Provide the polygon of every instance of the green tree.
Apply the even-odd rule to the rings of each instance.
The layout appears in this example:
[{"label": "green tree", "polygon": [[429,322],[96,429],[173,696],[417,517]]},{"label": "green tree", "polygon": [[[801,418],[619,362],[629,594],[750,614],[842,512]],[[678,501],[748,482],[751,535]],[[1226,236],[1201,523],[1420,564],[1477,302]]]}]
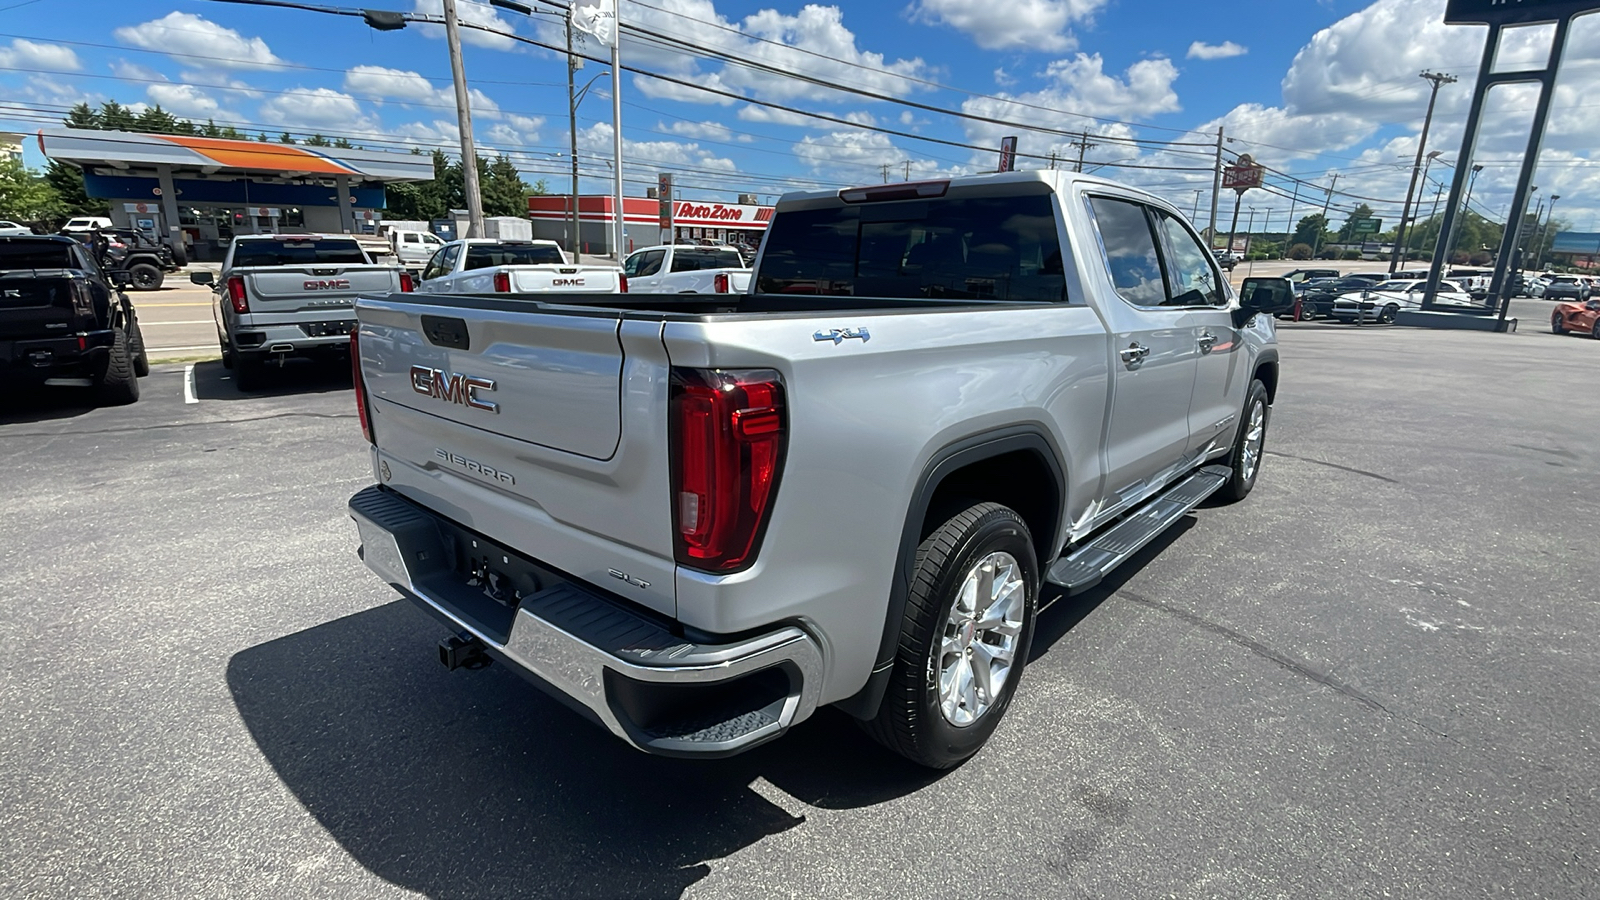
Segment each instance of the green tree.
[{"label": "green tree", "polygon": [[344,137],[338,137],[333,141],[332,145],[334,148],[345,149],[358,149]]},{"label": "green tree", "polygon": [[295,139],[287,132],[283,132],[279,138],[279,143],[290,145],[296,144]]},{"label": "green tree", "polygon": [[88,197],[86,190],[83,170],[76,165],[51,159],[43,176],[55,194],[60,214],[65,216],[88,215],[103,215],[107,208],[106,202]]},{"label": "green tree", "polygon": [[1344,225],[1338,232],[1338,242],[1349,242],[1357,238],[1353,231],[1353,223],[1359,220],[1371,218],[1373,211],[1367,204],[1363,203],[1355,209],[1347,219]]},{"label": "green tree", "polygon": [[102,127],[98,113],[85,102],[80,102],[71,108],[65,120],[65,124],[71,128],[94,130],[100,130]]},{"label": "green tree", "polygon": [[21,160],[10,156],[2,156],[0,160],[0,214],[8,218],[24,221],[37,221],[51,218],[59,213],[59,201],[48,181],[22,164]]},{"label": "green tree", "polygon": [[331,142],[326,138],[318,133],[315,133],[305,141],[306,146],[327,147],[331,146]]},{"label": "green tree", "polygon": [[133,126],[134,130],[147,133],[160,134],[172,134],[179,133],[178,122],[177,118],[162,108],[159,103],[154,106],[147,108],[134,119]]},{"label": "green tree", "polygon": [[97,115],[100,129],[105,130],[131,131],[136,129],[137,116],[132,110],[112,100],[107,100],[101,106]]},{"label": "green tree", "polygon": [[1324,239],[1327,225],[1327,218],[1323,215],[1318,213],[1303,217],[1297,224],[1295,232],[1290,240],[1290,244],[1305,244],[1312,247]]},{"label": "green tree", "polygon": [[503,155],[499,155],[492,163],[480,167],[480,182],[484,214],[488,216],[502,216],[525,217],[528,212],[526,199],[529,193],[529,187],[523,180],[515,165]]}]

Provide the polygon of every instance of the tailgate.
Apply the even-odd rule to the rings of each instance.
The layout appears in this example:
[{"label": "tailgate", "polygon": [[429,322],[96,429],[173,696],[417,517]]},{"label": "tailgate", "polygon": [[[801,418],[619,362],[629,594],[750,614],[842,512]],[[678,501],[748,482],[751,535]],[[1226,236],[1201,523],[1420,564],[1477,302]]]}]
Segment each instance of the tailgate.
[{"label": "tailgate", "polygon": [[347,265],[343,266],[304,266],[245,269],[232,273],[244,275],[251,312],[293,312],[322,310],[331,307],[350,307],[359,295],[383,293],[399,289],[397,270],[386,266]]},{"label": "tailgate", "polygon": [[513,266],[505,269],[510,273],[513,292],[549,292],[554,291],[615,293],[620,290],[620,269],[594,266]]},{"label": "tailgate", "polygon": [[61,337],[74,333],[74,305],[73,276],[64,271],[49,272],[41,270],[0,271],[0,337],[19,339]]},{"label": "tailgate", "polygon": [[398,294],[358,301],[359,365],[368,392],[380,482],[441,515],[557,569],[670,615],[676,612],[667,435],[667,360],[658,322],[624,320],[619,312],[546,310],[516,299]]}]

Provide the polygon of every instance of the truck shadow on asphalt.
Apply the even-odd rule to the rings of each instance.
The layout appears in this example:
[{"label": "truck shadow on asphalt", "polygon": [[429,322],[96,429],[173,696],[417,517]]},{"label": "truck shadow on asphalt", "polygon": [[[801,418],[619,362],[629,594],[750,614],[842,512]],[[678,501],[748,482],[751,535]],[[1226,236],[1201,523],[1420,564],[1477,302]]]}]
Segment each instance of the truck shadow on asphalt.
[{"label": "truck shadow on asphalt", "polygon": [[296,359],[287,361],[282,367],[270,366],[260,372],[257,384],[250,391],[243,391],[238,387],[234,372],[223,367],[220,361],[215,360],[194,364],[195,397],[202,401],[237,401],[289,395],[351,391],[353,386],[349,361]]},{"label": "truck shadow on asphalt", "polygon": [[358,862],[389,882],[431,897],[675,897],[712,871],[707,861],[722,858],[805,821],[762,796],[750,783],[760,777],[808,805],[825,808],[859,808],[903,796],[935,782],[942,774],[911,766],[877,746],[842,714],[826,708],[781,740],[732,759],[707,761],[662,759],[641,754],[552,700],[500,664],[478,672],[447,672],[434,660],[440,629],[406,601],[401,600],[241,651],[231,659],[226,676],[236,707],[259,748],[287,787]]},{"label": "truck shadow on asphalt", "polygon": [[45,387],[32,392],[0,395],[0,425],[34,423],[73,418],[87,414],[97,409],[89,388],[63,388]]}]

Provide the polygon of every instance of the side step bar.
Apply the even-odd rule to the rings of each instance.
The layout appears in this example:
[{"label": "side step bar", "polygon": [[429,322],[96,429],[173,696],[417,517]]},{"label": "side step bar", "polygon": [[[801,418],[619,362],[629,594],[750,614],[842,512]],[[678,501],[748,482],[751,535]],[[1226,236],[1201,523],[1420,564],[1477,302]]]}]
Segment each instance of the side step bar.
[{"label": "side step bar", "polygon": [[1213,465],[1201,468],[1147,502],[1138,510],[1092,541],[1059,558],[1046,572],[1045,581],[1061,588],[1070,596],[1094,587],[1108,574],[1227,483],[1232,472],[1227,466]]}]

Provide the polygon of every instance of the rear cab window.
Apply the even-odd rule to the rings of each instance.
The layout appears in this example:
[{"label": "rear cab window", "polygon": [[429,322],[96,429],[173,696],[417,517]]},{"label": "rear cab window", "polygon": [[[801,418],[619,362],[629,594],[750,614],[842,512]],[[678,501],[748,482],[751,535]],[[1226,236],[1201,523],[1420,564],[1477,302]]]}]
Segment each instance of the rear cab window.
[{"label": "rear cab window", "polygon": [[744,268],[743,260],[736,251],[731,250],[675,248],[671,265],[671,272],[693,271],[728,268]]},{"label": "rear cab window", "polygon": [[251,267],[366,264],[370,262],[357,241],[342,239],[316,239],[296,240],[259,239],[237,241],[231,266],[236,268]]},{"label": "rear cab window", "polygon": [[547,245],[501,245],[475,244],[468,245],[467,256],[463,271],[511,265],[560,265],[566,263],[558,247]]},{"label": "rear cab window", "polygon": [[996,187],[938,198],[831,204],[786,210],[776,217],[766,236],[756,287],[758,293],[1059,303],[1068,299],[1052,189],[1041,182],[998,186],[1008,195],[996,196]]}]

